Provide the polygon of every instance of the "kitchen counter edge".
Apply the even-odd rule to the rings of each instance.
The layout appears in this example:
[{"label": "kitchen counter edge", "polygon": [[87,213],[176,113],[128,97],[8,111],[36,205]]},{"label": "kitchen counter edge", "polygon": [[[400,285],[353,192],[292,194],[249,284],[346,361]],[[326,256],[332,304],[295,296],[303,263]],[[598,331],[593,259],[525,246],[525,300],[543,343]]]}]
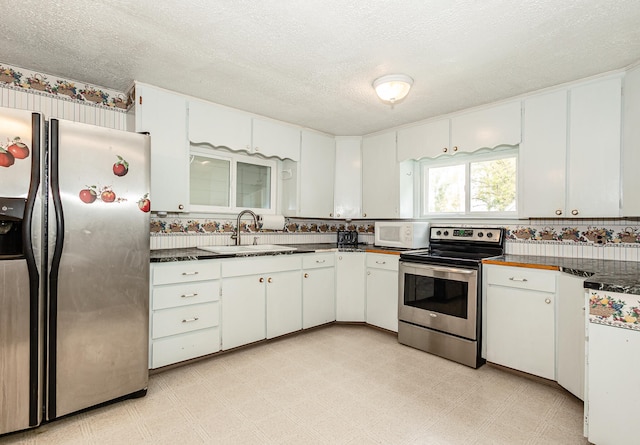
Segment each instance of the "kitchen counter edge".
[{"label": "kitchen counter edge", "polygon": [[400,255],[401,250],[395,249],[388,249],[367,244],[362,244],[355,247],[338,247],[332,243],[326,244],[279,244],[283,246],[295,247],[297,250],[285,252],[272,252],[241,254],[232,254],[228,253],[220,254],[203,250],[196,247],[188,248],[162,249],[150,250],[150,262],[153,263],[187,261],[215,259],[235,258],[240,257],[267,256],[310,253],[333,252],[363,252]]}]

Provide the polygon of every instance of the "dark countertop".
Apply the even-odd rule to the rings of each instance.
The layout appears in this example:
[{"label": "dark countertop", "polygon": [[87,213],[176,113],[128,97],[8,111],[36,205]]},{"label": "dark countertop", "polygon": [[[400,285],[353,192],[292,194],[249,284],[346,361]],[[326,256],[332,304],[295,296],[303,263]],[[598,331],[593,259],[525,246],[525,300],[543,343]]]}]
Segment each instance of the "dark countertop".
[{"label": "dark countertop", "polygon": [[361,244],[356,247],[344,247],[338,248],[335,243],[319,243],[315,244],[279,244],[285,246],[295,247],[296,251],[284,252],[273,252],[238,254],[233,254],[229,253],[219,254],[196,248],[163,249],[151,250],[150,259],[151,263],[214,259],[253,256],[277,255],[307,253],[335,251],[346,252],[369,252],[378,253],[399,254],[401,250],[395,249],[378,247],[368,244]]},{"label": "dark countertop", "polygon": [[640,295],[640,262],[636,262],[582,258],[573,258],[517,255],[507,255],[484,260],[483,264],[492,264],[557,270],[574,275],[587,278],[584,283],[584,288],[613,292]]}]

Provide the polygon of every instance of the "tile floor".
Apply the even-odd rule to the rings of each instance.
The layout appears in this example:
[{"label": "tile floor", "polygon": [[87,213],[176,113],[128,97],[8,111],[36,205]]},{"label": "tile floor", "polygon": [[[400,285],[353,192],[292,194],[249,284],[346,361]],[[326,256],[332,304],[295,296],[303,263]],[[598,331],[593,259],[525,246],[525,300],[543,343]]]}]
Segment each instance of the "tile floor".
[{"label": "tile floor", "polygon": [[475,370],[399,344],[393,335],[363,326],[332,325],[215,357],[151,376],[148,395],[143,398],[121,402],[53,422],[38,429],[0,438],[0,444],[243,444],[510,444],[588,444],[582,436],[582,403],[567,392],[488,366]]}]

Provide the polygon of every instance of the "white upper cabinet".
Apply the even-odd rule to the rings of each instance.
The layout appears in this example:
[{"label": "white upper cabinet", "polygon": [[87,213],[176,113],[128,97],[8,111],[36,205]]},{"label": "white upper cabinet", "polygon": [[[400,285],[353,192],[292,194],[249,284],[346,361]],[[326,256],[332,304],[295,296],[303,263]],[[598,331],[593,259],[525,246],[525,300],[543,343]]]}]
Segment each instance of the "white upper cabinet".
[{"label": "white upper cabinet", "polygon": [[362,188],[363,192],[362,201],[362,216],[366,218],[396,218],[400,217],[399,200],[400,191],[399,176],[399,169],[396,154],[396,131],[363,137],[362,154]]},{"label": "white upper cabinet", "polygon": [[336,137],[336,147],[334,203],[334,210],[333,217],[338,218],[357,218],[362,217],[362,137]]},{"label": "white upper cabinet", "polygon": [[333,216],[334,197],[335,151],[335,139],[329,136],[303,129],[301,140],[301,154],[299,163],[285,162],[285,172],[283,182],[283,213],[288,216],[329,218]]},{"label": "white upper cabinet", "polygon": [[295,126],[271,120],[254,117],[248,113],[207,102],[192,99],[189,103],[189,140],[193,143],[207,143],[217,147],[225,147],[235,151],[246,151],[253,154],[260,154],[266,157],[273,157],[298,161],[300,157],[300,129]]},{"label": "white upper cabinet", "polygon": [[191,100],[189,104],[189,140],[193,143],[208,143],[217,147],[224,147],[234,150],[251,150],[251,141],[252,121],[251,116],[243,112],[203,101]]},{"label": "white upper cabinet", "polygon": [[429,122],[413,126],[400,129],[397,133],[397,160],[401,162],[412,159],[417,160],[424,157],[432,158],[449,152],[450,134],[450,119],[444,119],[433,122]]},{"label": "white upper cabinet", "polygon": [[515,101],[463,114],[451,118],[451,141],[450,152],[472,152],[485,147],[493,148],[499,145],[518,145],[521,141],[521,101]]},{"label": "white upper cabinet", "polygon": [[563,90],[529,98],[524,101],[524,133],[520,153],[520,174],[523,186],[521,193],[521,209],[523,216],[562,216],[565,212],[567,121],[567,105],[568,95],[566,90]]},{"label": "white upper cabinet", "polygon": [[620,164],[621,130],[621,77],[616,77],[598,81],[570,89],[568,174],[569,178],[568,203],[566,216],[583,217],[614,217],[620,215]]},{"label": "white upper cabinet", "polygon": [[253,126],[252,145],[253,152],[269,157],[274,156],[283,159],[290,159],[297,162],[300,158],[300,129],[294,126],[266,119],[254,118],[252,122]]},{"label": "white upper cabinet", "polygon": [[187,132],[187,102],[185,97],[171,92],[140,83],[136,83],[135,90],[135,128],[137,132],[148,132],[151,136],[150,195],[152,211],[188,212],[189,194],[189,154]]},{"label": "white upper cabinet", "polygon": [[525,100],[524,139],[521,149],[522,202],[523,216],[532,217],[615,217],[620,215],[620,149],[621,127],[621,77],[615,77],[595,81],[564,90],[533,97]]},{"label": "white upper cabinet", "polygon": [[623,130],[623,193],[622,216],[628,217],[632,216],[635,217],[640,216],[640,200],[637,196],[637,193],[640,188],[640,176],[638,173],[638,166],[640,166],[640,66],[627,72],[624,79],[624,106],[623,111],[624,115]]}]

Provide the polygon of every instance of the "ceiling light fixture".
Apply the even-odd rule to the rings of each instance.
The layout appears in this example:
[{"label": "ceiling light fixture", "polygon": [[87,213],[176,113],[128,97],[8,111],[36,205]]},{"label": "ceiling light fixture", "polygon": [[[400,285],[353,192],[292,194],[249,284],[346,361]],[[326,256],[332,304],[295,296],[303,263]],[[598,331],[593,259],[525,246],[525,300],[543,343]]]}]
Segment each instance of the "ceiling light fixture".
[{"label": "ceiling light fixture", "polygon": [[413,79],[407,75],[401,74],[389,74],[381,77],[375,80],[372,85],[380,99],[393,105],[406,97],[413,83]]}]

